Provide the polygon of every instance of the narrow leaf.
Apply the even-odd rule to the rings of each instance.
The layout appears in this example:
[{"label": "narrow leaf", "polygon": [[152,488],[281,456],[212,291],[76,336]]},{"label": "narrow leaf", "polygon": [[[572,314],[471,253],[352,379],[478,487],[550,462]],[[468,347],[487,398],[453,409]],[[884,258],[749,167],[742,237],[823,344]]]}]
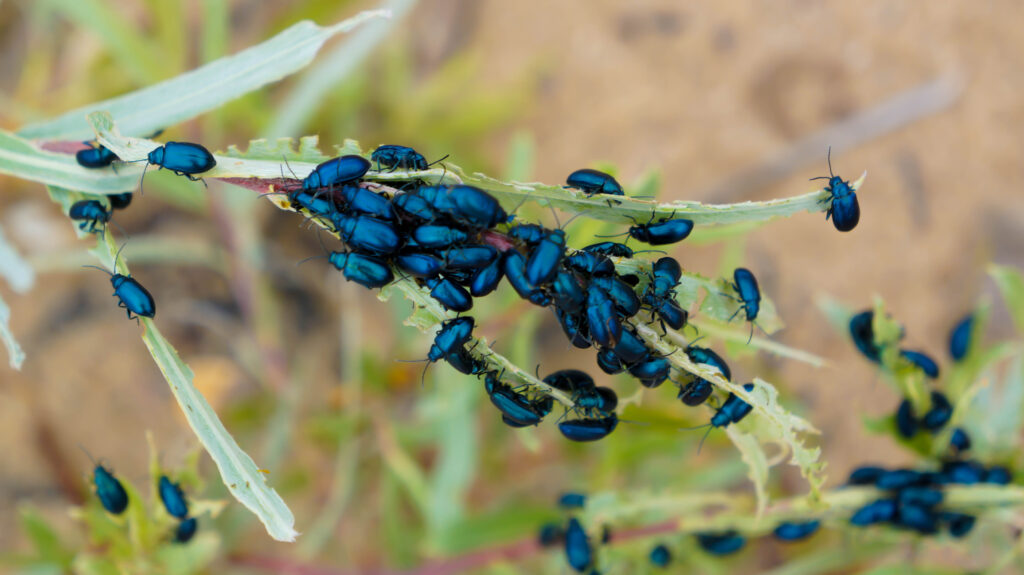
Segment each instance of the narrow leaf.
[{"label": "narrow leaf", "polygon": [[25,358],[25,354],[14,336],[9,324],[10,320],[10,310],[4,301],[0,296],[0,340],[2,340],[7,351],[10,366],[15,369],[20,370]]},{"label": "narrow leaf", "polygon": [[1009,266],[991,265],[989,269],[989,273],[995,281],[1015,323],[1018,332],[1024,333],[1024,275],[1018,270]]},{"label": "narrow leaf", "polygon": [[138,171],[122,171],[119,175],[111,169],[87,169],[78,165],[73,155],[52,153],[41,150],[28,141],[8,132],[0,130],[0,173],[49,185],[78,190],[84,192],[104,194],[130,191],[138,185]]},{"label": "narrow leaf", "polygon": [[92,112],[106,110],[116,117],[122,130],[129,134],[146,134],[190,119],[268,84],[279,80],[307,66],[325,42],[337,34],[347,32],[371,19],[390,16],[386,10],[365,11],[330,27],[321,27],[310,21],[299,22],[266,41],[229,57],[222,58],[174,78],[119,97],[85,106],[52,119],[26,126],[19,133],[23,138],[82,139],[91,137],[92,131],[85,117]]}]

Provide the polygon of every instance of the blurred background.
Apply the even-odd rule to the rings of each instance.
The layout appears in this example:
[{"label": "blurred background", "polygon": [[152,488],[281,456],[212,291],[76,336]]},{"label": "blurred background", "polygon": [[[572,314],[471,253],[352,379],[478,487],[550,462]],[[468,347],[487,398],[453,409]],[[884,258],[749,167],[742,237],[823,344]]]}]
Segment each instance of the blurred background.
[{"label": "blurred background", "polygon": [[[672,2],[423,0],[396,3],[397,17],[378,39],[348,35],[328,45],[307,70],[183,125],[169,127],[162,139],[184,139],[222,150],[254,138],[318,134],[324,151],[350,137],[369,149],[383,143],[401,144],[493,176],[558,183],[579,167],[612,166],[627,189],[657,171],[662,199],[724,203],[792,196],[817,189],[807,178],[828,174],[827,148],[836,174],[852,181],[868,170],[860,198],[862,221],[852,233],[838,234],[819,212],[771,222],[743,237],[712,245],[679,244],[670,251],[689,271],[723,276],[722,255],[741,256],[788,326],[772,338],[829,359],[826,369],[760,355],[729,356],[740,381],[759,376],[778,385],[786,405],[817,424],[833,485],[861,462],[909,463],[888,438],[866,435],[861,418],[892,412],[899,400],[814,304],[822,294],[861,308],[879,294],[908,329],[907,343],[944,359],[947,332],[978,298],[993,291],[984,269],[990,261],[1024,267],[1024,113],[1020,3],[806,2]],[[399,299],[384,304],[319,261],[294,265],[321,250],[315,233],[245,190],[149,173],[146,194],[115,218],[128,232],[133,271],[158,299],[160,326],[195,372],[197,384],[293,509],[303,536],[295,548],[273,543],[237,503],[208,528],[224,537],[218,572],[252,569],[230,559],[259,554],[354,568],[410,568],[436,558],[531,538],[562,490],[749,489],[742,462],[723,434],[714,434],[698,456],[699,432],[678,433],[673,426],[625,425],[598,445],[570,445],[549,425],[515,432],[502,425],[477,381],[440,364],[431,367],[421,388],[420,365],[395,362],[425,357],[429,338],[401,325],[411,306]],[[67,507],[84,499],[90,462],[76,447],[81,444],[133,482],[146,479],[146,429],[154,432],[164,465],[177,465],[196,443],[133,324],[115,307],[106,278],[81,268],[89,243],[78,239],[42,186],[0,176],[0,228],[38,270],[38,282],[29,294],[0,289],[12,309],[12,328],[29,355],[21,373],[0,365],[0,549],[21,549],[16,510],[27,503],[70,532]],[[45,0],[0,2],[0,127],[8,130],[153,83],[262,41],[303,18],[330,24],[376,4],[364,2],[292,1]],[[479,331],[521,366],[576,367],[598,375],[592,352],[570,349],[552,315],[522,302],[506,287],[478,307]],[[661,389],[630,410],[629,419],[697,425],[701,417]],[[731,561],[737,572],[782,565],[792,553],[766,543]],[[778,467],[770,484],[775,495],[803,493],[803,480]],[[560,557],[537,556],[509,570],[567,572]],[[206,458],[207,497],[228,497]],[[332,82],[312,101],[303,85],[315,73]],[[996,307],[989,337],[1010,332],[1007,315]],[[633,381],[610,381],[624,397],[636,389]]]}]

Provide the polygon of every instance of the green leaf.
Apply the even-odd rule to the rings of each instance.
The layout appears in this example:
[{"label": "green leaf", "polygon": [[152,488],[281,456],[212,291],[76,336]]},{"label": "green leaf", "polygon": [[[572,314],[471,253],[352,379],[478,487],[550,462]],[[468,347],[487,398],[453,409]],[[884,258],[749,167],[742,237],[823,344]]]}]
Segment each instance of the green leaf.
[{"label": "green leaf", "polygon": [[768,498],[766,487],[769,473],[769,466],[763,446],[756,437],[740,430],[733,424],[724,429],[728,436],[741,455],[748,468],[748,477],[754,485],[757,517],[761,517],[766,509]]},{"label": "green leaf", "polygon": [[26,506],[19,508],[21,529],[32,543],[37,557],[43,559],[57,563],[66,567],[70,565],[73,556],[70,550],[63,545],[57,533],[45,519],[33,508]]},{"label": "green leaf", "polygon": [[114,193],[133,190],[138,184],[138,170],[123,171],[119,174],[110,169],[87,169],[78,165],[73,155],[52,153],[41,150],[28,141],[8,132],[0,130],[0,173],[49,185],[98,194]]},{"label": "green leaf", "polygon": [[1024,334],[1024,275],[1017,269],[1007,266],[993,265],[989,266],[989,274],[993,277],[1010,312],[1019,333]]},{"label": "green leaf", "polygon": [[[307,66],[325,42],[337,34],[347,32],[372,19],[390,15],[386,10],[367,11],[329,27],[321,27],[309,21],[299,22],[266,41],[236,54],[214,61],[182,75],[128,94],[73,110],[53,119],[24,126],[18,133],[25,138],[48,139],[82,139],[91,137],[92,131],[85,117],[92,112],[107,111],[116,118],[122,130],[130,134],[147,134],[185,121],[268,84],[279,80]],[[68,185],[76,189],[84,188]]]}]

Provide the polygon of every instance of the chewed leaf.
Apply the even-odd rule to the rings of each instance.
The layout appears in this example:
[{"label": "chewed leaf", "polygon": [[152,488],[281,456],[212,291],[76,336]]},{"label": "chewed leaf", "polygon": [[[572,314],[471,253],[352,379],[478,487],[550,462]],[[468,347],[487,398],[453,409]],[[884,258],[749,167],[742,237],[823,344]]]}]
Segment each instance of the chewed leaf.
[{"label": "chewed leaf", "polygon": [[750,434],[739,430],[736,426],[728,426],[725,430],[728,436],[741,455],[748,468],[748,476],[754,485],[757,514],[758,518],[763,514],[768,502],[766,486],[768,478],[769,466],[765,452],[762,445],[757,438]]},{"label": "chewed leaf", "polygon": [[116,173],[110,169],[86,169],[79,165],[73,155],[53,153],[41,150],[28,141],[8,132],[0,130],[0,174],[6,174],[26,180],[92,193],[103,194],[130,191],[138,185],[138,171]]},{"label": "chewed leaf", "polygon": [[299,22],[266,41],[229,57],[222,58],[179,76],[128,94],[73,110],[53,119],[25,126],[19,133],[22,137],[45,139],[83,139],[91,137],[92,131],[85,116],[97,111],[106,111],[116,118],[122,130],[129,134],[146,134],[183,122],[296,72],[309,64],[326,41],[337,34],[347,32],[371,19],[390,16],[387,11],[376,10],[364,12],[332,26],[322,27],[308,21]]}]

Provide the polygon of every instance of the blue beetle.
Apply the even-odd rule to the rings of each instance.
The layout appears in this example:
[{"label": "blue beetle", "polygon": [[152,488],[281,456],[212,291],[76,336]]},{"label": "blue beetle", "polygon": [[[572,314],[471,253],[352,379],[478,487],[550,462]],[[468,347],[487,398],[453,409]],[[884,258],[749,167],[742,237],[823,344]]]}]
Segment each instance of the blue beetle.
[{"label": "blue beetle", "polygon": [[555,523],[547,523],[540,528],[537,539],[538,543],[541,547],[550,547],[563,541],[564,535],[565,533],[561,526]]},{"label": "blue beetle", "polygon": [[124,209],[129,206],[133,198],[133,192],[124,192],[117,194],[111,194],[107,196],[107,198],[110,204],[111,210]]},{"label": "blue beetle", "polygon": [[159,480],[158,489],[160,497],[168,514],[179,519],[184,519],[188,514],[188,506],[183,492],[178,483],[172,482],[167,476],[161,476]]},{"label": "blue beetle", "polygon": [[537,244],[550,233],[550,230],[542,226],[535,224],[519,224],[509,228],[507,235],[511,238],[528,246],[533,246]]},{"label": "blue beetle", "polygon": [[914,413],[912,404],[909,400],[905,399],[901,401],[895,415],[895,419],[896,429],[903,438],[910,439],[918,432],[918,421]]},{"label": "blue beetle", "polygon": [[975,517],[967,514],[952,512],[944,512],[939,516],[943,521],[947,523],[950,535],[955,538],[961,538],[965,536],[972,530],[975,523]]},{"label": "blue beetle", "polygon": [[377,170],[380,171],[380,166],[392,168],[392,172],[397,169],[414,170],[424,170],[428,169],[429,165],[424,156],[411,147],[396,145],[381,145],[372,152],[371,157],[371,161],[377,163]]},{"label": "blue beetle", "polygon": [[880,499],[867,504],[860,508],[851,515],[850,524],[861,527],[884,522],[890,521],[895,517],[897,509],[896,501],[891,499]]},{"label": "blue beetle", "polygon": [[537,424],[550,412],[551,402],[550,397],[535,401],[520,393],[500,380],[499,375],[492,372],[485,377],[485,388],[492,403],[502,413],[504,422],[514,427],[523,427]]},{"label": "blue beetle", "polygon": [[583,251],[612,257],[627,258],[632,258],[635,252],[625,244],[614,242],[606,241],[589,245],[583,248]]},{"label": "blue beetle", "polygon": [[387,255],[396,252],[400,245],[400,239],[394,227],[388,222],[364,215],[349,216],[339,212],[332,219],[338,234],[344,242],[356,249],[381,255]]},{"label": "blue beetle", "polygon": [[1003,485],[1009,484],[1012,480],[1012,475],[1008,468],[1000,466],[992,466],[985,472],[984,483]]},{"label": "blue beetle", "polygon": [[595,418],[606,417],[614,413],[618,403],[618,398],[616,393],[611,388],[603,387],[590,387],[592,388],[578,389],[572,394],[572,398],[574,405],[573,411],[587,418]]},{"label": "blue beetle", "polygon": [[90,147],[77,151],[75,155],[77,163],[86,168],[95,169],[108,167],[119,158],[111,151],[98,143],[97,142],[83,142]]},{"label": "blue beetle", "polygon": [[649,552],[649,559],[654,566],[662,568],[666,567],[671,563],[672,557],[671,552],[667,546],[663,544],[658,544]]},{"label": "blue beetle", "polygon": [[921,419],[921,425],[929,431],[934,432],[938,431],[948,423],[953,413],[953,408],[947,397],[939,391],[931,391],[931,408]]},{"label": "blue beetle", "polygon": [[463,347],[459,347],[453,351],[449,352],[444,358],[446,362],[459,372],[469,375],[476,375],[486,371],[488,366],[487,362],[481,359],[475,357]]},{"label": "blue beetle", "polygon": [[438,254],[444,263],[445,270],[473,270],[483,268],[494,261],[498,259],[499,252],[492,246],[483,244],[481,245],[468,245],[447,249],[442,251]]},{"label": "blue beetle", "polygon": [[332,188],[356,181],[363,177],[371,167],[370,162],[361,156],[355,155],[346,155],[328,160],[317,165],[311,173],[303,179],[302,188],[306,191],[313,191],[323,188]]},{"label": "blue beetle", "polygon": [[[712,427],[724,427],[730,424],[738,423],[748,415],[752,410],[752,406],[735,394],[730,393],[722,405],[713,416],[710,423]],[[754,390],[754,383],[747,383],[743,385],[745,391],[750,392]]]},{"label": "blue beetle", "polygon": [[346,279],[360,284],[369,289],[380,288],[392,282],[394,278],[392,270],[385,261],[379,258],[352,252],[332,252],[328,258],[331,264],[341,271]]},{"label": "blue beetle", "polygon": [[416,253],[409,253],[395,256],[394,261],[397,266],[404,271],[414,276],[425,278],[432,278],[437,276],[442,270],[443,262],[438,258],[432,255]]},{"label": "blue beetle", "polygon": [[605,417],[597,419],[579,419],[563,421],[558,424],[560,432],[568,439],[578,442],[586,442],[595,441],[603,438],[610,434],[617,427],[618,421],[618,417],[614,413]]},{"label": "blue beetle", "polygon": [[696,534],[697,541],[701,548],[707,552],[716,555],[726,555],[734,553],[740,550],[745,544],[745,538],[733,530],[723,532],[715,533],[700,533]]},{"label": "blue beetle", "polygon": [[734,272],[734,283],[731,285],[738,295],[742,306],[730,317],[730,321],[741,311],[745,311],[746,320],[751,322],[751,327],[750,338],[752,338],[753,328],[756,323],[756,319],[759,313],[761,296],[758,284],[756,278],[752,272],[745,268],[737,268]]},{"label": "blue beetle", "polygon": [[979,463],[972,461],[948,461],[943,464],[942,470],[937,482],[940,483],[971,485],[983,482],[987,471]]},{"label": "blue beetle", "polygon": [[973,314],[969,314],[959,321],[950,333],[949,344],[949,352],[954,361],[960,361],[966,356],[970,348],[970,339],[973,328],[974,320]]},{"label": "blue beetle", "polygon": [[435,334],[434,342],[428,353],[428,361],[436,362],[452,352],[460,348],[470,339],[474,325],[474,317],[460,317],[446,320]]},{"label": "blue beetle", "polygon": [[431,278],[426,280],[426,284],[430,291],[430,295],[441,304],[445,309],[458,312],[463,312],[468,311],[472,308],[473,302],[472,298],[466,289],[448,278],[445,277],[441,278]]},{"label": "blue beetle", "polygon": [[939,517],[938,513],[924,506],[910,504],[900,503],[897,508],[897,514],[894,522],[898,525],[911,529],[923,534],[934,534],[938,532],[939,521]]},{"label": "blue beetle", "polygon": [[592,390],[596,388],[594,380],[590,375],[583,371],[575,369],[563,369],[549,374],[542,379],[543,382],[554,388],[571,394],[586,390]]},{"label": "blue beetle", "polygon": [[113,474],[113,472],[99,464],[96,464],[93,472],[93,481],[97,496],[104,508],[109,512],[116,515],[123,513],[127,507],[129,501],[127,493],[120,481]]},{"label": "blue beetle", "polygon": [[872,324],[874,311],[870,310],[866,310],[852,316],[849,322],[849,331],[852,339],[859,351],[870,360],[876,363],[880,363],[881,353],[881,348],[875,343]]},{"label": "blue beetle", "polygon": [[606,292],[613,302],[617,312],[626,318],[632,317],[638,313],[641,306],[641,302],[631,286],[616,276],[599,276],[590,278],[590,286],[596,286],[601,288]]},{"label": "blue beetle", "polygon": [[725,360],[711,349],[690,345],[685,350],[685,352],[692,362],[696,363],[709,365],[718,369],[726,380],[731,380],[731,371]]},{"label": "blue beetle", "polygon": [[363,187],[355,185],[346,185],[337,193],[349,210],[389,221],[394,220],[396,216],[395,210],[388,198],[384,195]]},{"label": "blue beetle", "polygon": [[580,169],[571,173],[567,179],[565,188],[574,188],[583,191],[586,195],[601,194],[620,196],[624,196],[624,191],[620,184],[611,175],[597,170],[589,169]]},{"label": "blue beetle", "polygon": [[414,193],[423,199],[434,209],[447,215],[457,222],[475,228],[491,228],[508,220],[508,215],[494,197],[481,189],[466,185],[446,186],[435,185],[418,188]]},{"label": "blue beetle", "polygon": [[693,221],[688,219],[674,219],[664,218],[654,223],[652,214],[652,220],[645,224],[636,224],[630,227],[627,233],[630,237],[652,245],[666,245],[676,243],[688,237],[694,226]]},{"label": "blue beetle", "polygon": [[125,309],[129,319],[133,319],[133,315],[140,317],[151,318],[155,316],[155,301],[150,293],[136,280],[129,275],[123,275],[119,273],[112,273],[99,267],[91,266],[84,266],[97,269],[110,275],[110,281],[115,291],[113,295],[119,299],[118,306]]},{"label": "blue beetle", "polygon": [[568,492],[561,495],[558,500],[558,505],[566,509],[583,508],[586,502],[586,495],[580,493]]},{"label": "blue beetle", "polygon": [[422,221],[434,221],[438,216],[437,211],[423,198],[413,192],[397,194],[392,200],[392,204],[399,212],[407,218]]},{"label": "blue beetle", "polygon": [[507,250],[503,258],[503,269],[508,280],[520,297],[540,306],[545,307],[551,303],[551,297],[526,278],[525,261],[522,255],[514,250]]},{"label": "blue beetle", "polygon": [[641,339],[632,331],[628,329],[623,329],[617,345],[613,348],[614,352],[621,362],[628,365],[631,365],[644,360],[650,357],[650,350],[646,347]]},{"label": "blue beetle", "polygon": [[465,243],[469,239],[469,235],[465,230],[455,227],[440,225],[426,224],[417,227],[413,231],[412,237],[420,247],[428,249],[442,248],[457,244]]},{"label": "blue beetle", "polygon": [[803,540],[814,534],[820,527],[820,520],[810,520],[802,522],[784,522],[778,525],[773,531],[775,538],[781,541],[788,542]]},{"label": "blue beetle", "polygon": [[593,550],[588,537],[580,522],[577,518],[572,517],[569,521],[565,534],[565,551],[568,563],[572,568],[578,572],[583,572],[593,563]]},{"label": "blue beetle", "polygon": [[69,209],[68,215],[70,219],[81,222],[78,226],[79,229],[91,233],[102,232],[105,225],[111,219],[111,213],[99,200],[81,200],[71,205]]},{"label": "blue beetle", "polygon": [[201,179],[194,176],[208,171],[216,166],[216,161],[213,155],[204,147],[198,144],[183,142],[168,142],[161,146],[156,148],[147,155],[147,165],[156,165],[163,169],[165,168],[180,176],[184,176],[193,181],[197,181]]},{"label": "blue beetle", "polygon": [[591,337],[595,343],[605,347],[615,347],[622,335],[622,325],[615,310],[615,305],[608,292],[592,282],[587,288],[586,311],[586,318]]},{"label": "blue beetle", "polygon": [[936,362],[931,357],[924,353],[919,351],[905,349],[900,351],[900,356],[920,369],[930,378],[935,379],[939,377],[940,370]]},{"label": "blue beetle", "polygon": [[[605,348],[599,350],[597,356],[597,364],[601,370],[608,374],[613,375],[623,372],[626,368],[617,354],[611,349]],[[648,387],[656,387],[653,385],[648,385],[644,384]],[[654,379],[649,377],[648,382]]]},{"label": "blue beetle", "polygon": [[847,481],[847,485],[873,485],[885,470],[884,468],[876,466],[863,466],[853,470],[850,474]]},{"label": "blue beetle", "polygon": [[880,474],[875,483],[875,487],[881,490],[900,490],[909,487],[923,484],[928,480],[928,476],[919,471],[908,469],[895,469],[893,470],[887,470]]},{"label": "blue beetle", "polygon": [[898,503],[901,505],[916,505],[926,507],[933,507],[941,503],[943,499],[943,492],[938,489],[928,487],[912,486],[900,490],[897,496]]},{"label": "blue beetle", "polygon": [[298,189],[288,195],[289,199],[290,207],[295,210],[304,209],[312,215],[331,219],[338,213],[333,201],[328,197],[321,196],[314,192]]},{"label": "blue beetle", "polygon": [[710,382],[702,378],[698,378],[681,387],[676,398],[686,405],[691,406],[695,406],[700,405],[706,401],[713,391],[713,387]]},{"label": "blue beetle", "polygon": [[562,307],[556,305],[555,310],[556,318],[570,342],[575,347],[582,349],[586,349],[592,346],[589,330],[585,316],[568,311]]},{"label": "blue beetle", "polygon": [[820,202],[829,204],[826,214],[826,219],[831,218],[835,228],[839,231],[846,232],[853,230],[859,222],[860,212],[859,205],[856,194],[848,182],[833,174],[830,159],[830,149],[829,147],[828,160],[830,175],[812,178],[810,180],[827,179],[829,184],[823,189],[830,195]]},{"label": "blue beetle", "polygon": [[198,525],[196,517],[191,517],[180,522],[175,531],[174,538],[174,542],[183,544],[189,542],[194,536],[197,530]]},{"label": "blue beetle", "polygon": [[504,276],[503,259],[496,254],[491,262],[480,268],[473,274],[470,285],[470,292],[473,297],[481,297],[487,295],[495,290]]},{"label": "blue beetle", "polygon": [[560,269],[551,283],[550,287],[556,308],[560,309],[566,312],[575,313],[579,312],[583,307],[586,301],[586,293],[581,283],[573,273],[564,269]]},{"label": "blue beetle", "polygon": [[661,385],[669,377],[671,368],[668,360],[663,357],[649,357],[628,367],[628,372],[636,378],[644,387],[651,388],[655,388]]},{"label": "blue beetle", "polygon": [[526,276],[530,283],[537,286],[542,286],[550,283],[557,273],[565,254],[566,246],[566,237],[563,229],[555,229],[545,235],[533,248],[530,252],[525,265]]},{"label": "blue beetle", "polygon": [[971,441],[969,436],[965,430],[959,427],[954,429],[950,439],[950,447],[958,454],[969,450],[971,446]]},{"label": "blue beetle", "polygon": [[602,254],[583,251],[571,254],[565,258],[565,265],[568,267],[588,276],[610,276],[615,274],[615,267],[613,262],[606,256]]}]

